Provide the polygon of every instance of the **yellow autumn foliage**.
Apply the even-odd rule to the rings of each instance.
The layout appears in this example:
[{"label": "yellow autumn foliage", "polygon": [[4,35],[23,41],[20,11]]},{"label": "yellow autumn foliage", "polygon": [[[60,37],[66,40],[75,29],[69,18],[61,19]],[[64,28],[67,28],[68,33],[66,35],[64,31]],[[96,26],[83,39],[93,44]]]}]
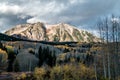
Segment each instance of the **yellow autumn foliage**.
[{"label": "yellow autumn foliage", "polygon": [[45,69],[43,68],[35,68],[34,75],[35,79],[38,80],[44,80],[44,76],[46,73]]},{"label": "yellow autumn foliage", "polygon": [[0,60],[5,61],[6,61],[8,57],[7,52],[1,49],[0,50],[0,55],[2,59]]},{"label": "yellow autumn foliage", "polygon": [[2,71],[6,70],[7,66],[7,60],[8,56],[6,52],[7,51],[5,51],[1,49],[0,50],[0,70]]},{"label": "yellow autumn foliage", "polygon": [[[36,68],[34,74],[36,79],[39,80],[94,80],[95,79],[95,75],[94,70],[93,68],[90,68],[81,63],[77,63],[79,64],[71,64],[57,65],[52,68],[49,68],[49,70],[47,70],[43,68]],[[47,79],[46,76],[45,75],[47,75]],[[48,72],[50,73],[47,73]]]}]

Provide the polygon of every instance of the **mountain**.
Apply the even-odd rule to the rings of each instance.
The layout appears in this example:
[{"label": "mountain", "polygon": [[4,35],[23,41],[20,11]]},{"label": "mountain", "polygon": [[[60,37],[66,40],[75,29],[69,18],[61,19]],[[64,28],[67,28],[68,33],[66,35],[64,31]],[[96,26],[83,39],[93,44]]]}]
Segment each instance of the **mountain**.
[{"label": "mountain", "polygon": [[33,24],[27,24],[17,25],[16,27],[9,30],[5,32],[5,34],[10,35],[15,37],[24,39],[37,40],[45,40],[46,30],[45,25],[44,27],[43,23],[37,23]]},{"label": "mountain", "polygon": [[44,41],[53,41],[64,42],[69,41],[84,42],[97,42],[100,40],[97,37],[90,33],[86,31],[78,29],[75,27],[68,24],[60,23],[61,24],[51,25],[47,25],[43,23],[37,22],[39,23],[28,24],[24,24],[18,25],[15,27],[5,32],[5,34],[13,36],[19,38],[31,40]]}]

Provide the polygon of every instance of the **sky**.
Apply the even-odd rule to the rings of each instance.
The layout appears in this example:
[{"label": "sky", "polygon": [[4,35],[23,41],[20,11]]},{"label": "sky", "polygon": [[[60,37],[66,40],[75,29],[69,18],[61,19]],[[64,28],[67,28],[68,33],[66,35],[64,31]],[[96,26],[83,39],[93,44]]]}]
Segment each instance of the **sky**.
[{"label": "sky", "polygon": [[15,27],[15,25],[29,23],[42,22],[48,24],[52,24],[65,23],[78,27],[78,28],[88,30],[92,32],[96,32],[97,30],[95,26],[97,20],[101,17],[105,17],[112,14],[116,15],[120,15],[120,0],[0,0],[0,32],[3,32],[13,27]]}]

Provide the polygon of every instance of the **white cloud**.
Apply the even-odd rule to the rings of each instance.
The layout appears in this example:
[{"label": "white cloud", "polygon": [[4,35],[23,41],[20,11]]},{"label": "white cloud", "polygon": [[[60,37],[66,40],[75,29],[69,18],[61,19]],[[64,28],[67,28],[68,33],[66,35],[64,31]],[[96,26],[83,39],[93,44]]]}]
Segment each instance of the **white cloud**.
[{"label": "white cloud", "polygon": [[[56,2],[54,0],[48,3],[43,3],[39,1],[35,2],[37,1],[34,2],[33,0],[32,4],[30,3],[29,3],[26,5],[24,5],[25,10],[25,14],[33,16],[38,16],[38,17],[46,15],[47,16],[49,14],[56,14],[60,12],[64,9],[65,9],[65,5],[61,4],[56,4]],[[33,3],[34,7],[32,5]]]},{"label": "white cloud", "polygon": [[87,1],[85,0],[70,0],[71,5],[72,4],[79,3],[85,3]]},{"label": "white cloud", "polygon": [[1,3],[0,6],[0,13],[7,14],[14,14],[15,15],[23,12],[23,10],[20,6],[16,5],[9,5],[5,3]]},{"label": "white cloud", "polygon": [[42,21],[38,18],[34,17],[29,19],[28,18],[27,23],[34,23]]}]

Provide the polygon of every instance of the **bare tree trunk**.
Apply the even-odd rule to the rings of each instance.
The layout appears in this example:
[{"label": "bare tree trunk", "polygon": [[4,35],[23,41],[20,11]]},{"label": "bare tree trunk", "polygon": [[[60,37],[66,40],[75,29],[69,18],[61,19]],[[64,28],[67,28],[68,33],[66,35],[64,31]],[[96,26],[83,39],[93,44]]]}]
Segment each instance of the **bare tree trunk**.
[{"label": "bare tree trunk", "polygon": [[[117,74],[116,67],[116,49],[115,40],[116,42],[115,37],[115,32],[116,24],[114,20],[112,22],[112,36],[113,40],[112,38],[113,42],[113,47],[112,45],[113,49],[113,52],[115,52],[111,54],[113,54],[113,58],[114,68],[114,79],[116,79],[116,72]],[[116,17],[112,16],[112,20],[113,19]]]},{"label": "bare tree trunk", "polygon": [[118,27],[118,22],[115,22],[115,51],[116,55],[115,53],[116,65],[116,70],[115,68],[116,72],[116,80],[117,78],[119,76],[118,73],[119,68],[118,70],[119,57],[118,46],[118,29],[119,25]]},{"label": "bare tree trunk", "polygon": [[109,56],[110,58],[109,51],[109,39],[108,41],[109,33],[109,29],[108,31],[109,28],[108,23],[108,19],[106,18],[105,22],[105,26],[106,30],[105,28],[106,33],[106,37],[107,49],[107,55],[108,67],[108,76],[109,80],[111,79],[110,64],[110,60]]},{"label": "bare tree trunk", "polygon": [[102,46],[101,44],[102,50],[102,55],[101,53],[102,57],[103,69],[104,74],[104,78],[107,78],[107,74],[106,70],[107,72],[106,67],[105,56],[105,52],[103,51],[104,49],[104,31],[103,27],[104,29],[104,24],[103,23],[105,22],[102,21],[98,22],[97,27],[98,25],[98,27],[101,40],[101,42]]},{"label": "bare tree trunk", "polygon": [[96,55],[98,54],[94,54],[94,63],[95,75],[96,80],[97,80],[97,72],[96,61]]},{"label": "bare tree trunk", "polygon": [[102,51],[103,60],[103,64],[104,74],[104,78],[107,78],[106,73],[106,66],[105,62],[106,64],[105,59],[104,51]]}]

